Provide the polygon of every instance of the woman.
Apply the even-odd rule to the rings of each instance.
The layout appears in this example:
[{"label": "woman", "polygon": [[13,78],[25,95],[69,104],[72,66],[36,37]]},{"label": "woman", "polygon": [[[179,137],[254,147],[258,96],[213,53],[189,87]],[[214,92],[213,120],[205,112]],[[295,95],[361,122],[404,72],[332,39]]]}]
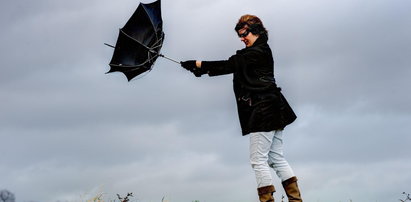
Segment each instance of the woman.
[{"label": "woman", "polygon": [[277,86],[274,77],[274,63],[271,50],[267,43],[268,39],[267,31],[258,17],[251,15],[245,15],[241,17],[236,25],[235,30],[239,37],[246,47],[238,51],[227,60],[217,61],[198,61],[192,60],[181,62],[182,67],[192,72],[198,77],[204,74],[211,76],[223,75],[233,73],[233,78],[234,92],[236,97],[238,113],[243,136],[248,135],[250,138],[250,161],[256,176],[259,198],[261,202],[274,202],[273,194],[275,189],[272,183],[272,178],[269,167],[273,168],[281,180],[289,201],[295,202],[302,201],[297,183],[297,179],[288,163],[283,156],[283,149],[282,132],[285,126],[292,122],[297,118]]}]

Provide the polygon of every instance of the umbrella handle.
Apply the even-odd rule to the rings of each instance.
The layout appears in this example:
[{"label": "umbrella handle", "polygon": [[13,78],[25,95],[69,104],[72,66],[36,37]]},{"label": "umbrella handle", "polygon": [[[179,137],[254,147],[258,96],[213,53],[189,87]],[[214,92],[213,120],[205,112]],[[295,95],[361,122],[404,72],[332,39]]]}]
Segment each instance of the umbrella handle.
[{"label": "umbrella handle", "polygon": [[163,55],[164,54],[159,54],[159,56],[174,62],[180,64],[180,62],[176,60]]}]

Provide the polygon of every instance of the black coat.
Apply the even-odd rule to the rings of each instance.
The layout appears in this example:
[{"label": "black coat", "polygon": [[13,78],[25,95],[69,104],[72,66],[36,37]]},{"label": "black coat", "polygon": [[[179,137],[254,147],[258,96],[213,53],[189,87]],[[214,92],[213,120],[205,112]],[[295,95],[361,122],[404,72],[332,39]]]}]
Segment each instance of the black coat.
[{"label": "black coat", "polygon": [[215,76],[233,73],[233,84],[234,92],[236,97],[238,113],[243,136],[253,132],[266,132],[281,129],[295,120],[296,116],[277,86],[274,77],[274,63],[271,50],[267,42],[268,38],[262,34],[251,47],[247,47],[241,50],[238,50],[236,54],[232,56],[227,60],[217,61],[202,61],[202,67],[208,70],[209,76]]}]

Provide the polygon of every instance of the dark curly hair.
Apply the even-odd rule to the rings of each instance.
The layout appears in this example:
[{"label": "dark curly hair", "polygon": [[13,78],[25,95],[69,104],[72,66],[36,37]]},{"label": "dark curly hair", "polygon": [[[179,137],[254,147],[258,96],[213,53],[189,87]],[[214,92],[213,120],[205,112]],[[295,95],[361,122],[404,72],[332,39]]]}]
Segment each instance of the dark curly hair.
[{"label": "dark curly hair", "polygon": [[237,32],[242,29],[244,28],[248,28],[251,33],[255,35],[268,35],[268,32],[264,26],[262,22],[257,16],[253,15],[246,14],[246,15],[241,16],[238,22],[235,27],[235,31]]}]

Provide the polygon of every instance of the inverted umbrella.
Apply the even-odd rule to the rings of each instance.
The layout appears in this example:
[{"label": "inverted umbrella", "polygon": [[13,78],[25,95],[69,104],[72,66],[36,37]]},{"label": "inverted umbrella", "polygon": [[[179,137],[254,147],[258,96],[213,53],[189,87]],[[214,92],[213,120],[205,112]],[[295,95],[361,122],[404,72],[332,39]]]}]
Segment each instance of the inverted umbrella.
[{"label": "inverted umbrella", "polygon": [[164,39],[165,34],[162,29],[163,23],[161,15],[161,4],[160,0],[155,1],[155,2],[147,4],[140,3],[136,10],[127,22],[124,27],[120,29],[118,38],[115,46],[107,45],[114,48],[114,52],[110,64],[110,70],[106,73],[117,72],[123,72],[129,81],[139,75],[152,69],[154,63],[159,56],[170,60],[179,63],[179,62],[160,54],[160,52]]}]

